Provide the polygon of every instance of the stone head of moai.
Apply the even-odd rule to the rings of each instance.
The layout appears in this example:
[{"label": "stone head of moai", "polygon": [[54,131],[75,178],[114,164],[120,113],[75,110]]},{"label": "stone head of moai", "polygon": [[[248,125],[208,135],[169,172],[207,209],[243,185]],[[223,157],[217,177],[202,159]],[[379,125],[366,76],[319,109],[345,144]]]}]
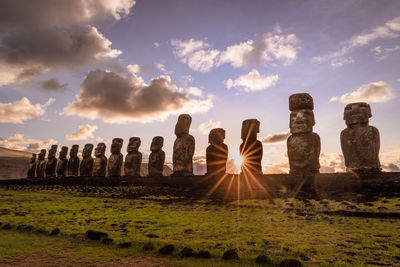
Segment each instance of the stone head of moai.
[{"label": "stone head of moai", "polygon": [[30,164],[31,163],[35,163],[36,161],[36,154],[33,153],[31,156]]},{"label": "stone head of moai", "polygon": [[121,153],[121,149],[123,144],[123,139],[121,138],[115,138],[112,140],[111,149],[111,153],[114,154],[119,154]]},{"label": "stone head of moai", "polygon": [[46,149],[41,149],[40,154],[39,152],[38,159],[39,161],[43,161],[45,159],[46,153]]},{"label": "stone head of moai", "polygon": [[313,112],[314,106],[312,97],[306,93],[300,93],[298,94],[294,94],[289,97],[289,110],[291,111],[290,116],[290,124],[289,122],[290,129],[291,134],[299,134],[303,133],[312,132],[313,128],[315,124],[314,114]]},{"label": "stone head of moai", "polygon": [[50,149],[49,148],[48,159],[54,159],[56,156],[56,154],[58,146],[56,145],[52,145]]},{"label": "stone head of moai", "polygon": [[164,143],[164,138],[160,136],[155,136],[152,140],[151,146],[150,150],[153,152],[161,151]]},{"label": "stone head of moai", "polygon": [[85,145],[82,152],[82,157],[86,158],[87,157],[91,157],[91,156],[93,150],[93,146],[94,148],[93,144],[85,144]]},{"label": "stone head of moai", "polygon": [[351,126],[357,124],[363,124],[368,125],[369,121],[369,120],[372,116],[370,105],[364,102],[360,102],[356,103],[347,104],[344,110],[344,119],[347,126]]},{"label": "stone head of moai", "polygon": [[101,157],[105,155],[106,147],[107,146],[103,143],[98,143],[95,149],[95,157]]},{"label": "stone head of moai", "polygon": [[255,140],[257,139],[257,135],[259,132],[260,126],[260,122],[256,119],[247,119],[242,122],[241,134],[241,138],[244,142],[247,138],[247,140]]},{"label": "stone head of moai", "polygon": [[66,146],[62,146],[61,150],[59,154],[59,159],[66,159],[68,152],[68,147]]},{"label": "stone head of moai", "polygon": [[77,157],[79,148],[79,145],[75,144],[73,145],[72,146],[70,152],[70,158],[72,158]]},{"label": "stone head of moai", "polygon": [[129,142],[127,148],[127,152],[130,153],[134,152],[138,152],[139,148],[141,144],[141,139],[138,137],[131,137],[129,140]]},{"label": "stone head of moai", "polygon": [[189,131],[192,120],[191,116],[188,114],[181,114],[178,118],[178,120],[175,127],[175,134],[178,138],[189,134]]},{"label": "stone head of moai", "polygon": [[225,130],[221,128],[214,128],[216,129],[212,129],[209,134],[209,143],[212,144],[222,144],[225,138]]}]

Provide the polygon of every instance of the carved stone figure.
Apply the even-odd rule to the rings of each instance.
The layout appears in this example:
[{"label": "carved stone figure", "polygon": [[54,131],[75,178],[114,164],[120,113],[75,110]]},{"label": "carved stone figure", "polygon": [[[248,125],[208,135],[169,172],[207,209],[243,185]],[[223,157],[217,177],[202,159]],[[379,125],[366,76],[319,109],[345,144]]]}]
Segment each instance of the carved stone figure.
[{"label": "carved stone figure", "polygon": [[138,150],[141,144],[141,141],[139,137],[131,137],[128,144],[127,149],[128,154],[127,154],[125,158],[124,169],[125,176],[140,176],[140,168],[142,160],[142,154]]},{"label": "carved stone figure", "polygon": [[242,122],[241,135],[242,142],[240,146],[240,153],[243,159],[243,162],[241,168],[242,173],[250,172],[258,174],[262,173],[261,161],[263,156],[263,147],[261,142],[257,140],[257,135],[259,132],[260,122],[256,119],[247,119]]},{"label": "carved stone figure", "polygon": [[315,123],[313,110],[314,106],[312,97],[306,93],[300,93],[298,94],[294,94],[289,97],[290,121],[290,130],[291,134],[287,140],[287,148],[289,161],[290,171],[291,174],[312,174],[319,173],[320,164],[319,163],[319,158],[321,146],[319,135],[313,132],[313,127]]},{"label": "carved stone figure", "polygon": [[123,161],[123,155],[121,154],[121,150],[123,143],[123,139],[119,138],[114,138],[112,141],[111,149],[111,153],[108,164],[108,175],[111,177],[121,176],[121,169]]},{"label": "carved stone figure", "polygon": [[29,167],[27,175],[28,178],[34,178],[36,175],[36,166],[37,168],[36,159],[36,154],[32,154],[31,161],[30,159]]},{"label": "carved stone figure", "polygon": [[46,153],[46,149],[41,149],[41,150],[38,156],[38,165],[36,171],[37,171],[36,176],[36,177],[40,178],[44,178],[45,176],[45,169],[46,163],[45,159]]},{"label": "carved stone figure", "polygon": [[148,168],[148,175],[151,176],[161,176],[163,175],[163,171],[165,159],[165,153],[162,149],[164,140],[162,136],[157,136],[153,138],[151,145],[151,153],[149,157]]},{"label": "carved stone figure", "polygon": [[91,155],[93,150],[93,144],[85,144],[85,145],[82,152],[82,160],[80,164],[80,176],[84,176],[89,177],[87,176],[92,176],[93,169],[93,165],[94,161]]},{"label": "carved stone figure", "polygon": [[380,149],[380,138],[378,129],[369,125],[369,119],[372,115],[369,104],[362,102],[358,103],[354,103],[346,105],[344,112],[344,119],[348,127],[341,132],[341,146],[345,161],[346,170],[359,171],[380,171],[379,151]]},{"label": "carved stone figure", "polygon": [[56,145],[52,145],[49,151],[46,166],[45,171],[46,177],[55,177],[56,175],[57,162],[56,155],[57,150],[58,146]]},{"label": "carved stone figure", "polygon": [[107,146],[103,143],[98,143],[97,147],[95,149],[95,156],[93,168],[93,176],[104,177],[106,176],[107,158],[105,155],[106,147]]},{"label": "carved stone figure", "polygon": [[68,176],[78,176],[79,166],[80,158],[77,156],[79,148],[79,145],[75,144],[71,147],[70,153],[70,157],[68,161],[67,168],[67,169]]},{"label": "carved stone figure", "polygon": [[68,161],[67,158],[68,151],[68,147],[64,146],[63,145],[59,154],[59,157],[57,165],[57,176],[60,177],[65,177],[66,175]]},{"label": "carved stone figure", "polygon": [[211,130],[209,134],[209,145],[206,150],[207,172],[208,175],[220,175],[226,173],[226,164],[228,157],[228,146],[222,142],[225,140],[225,130],[221,128],[217,128]]},{"label": "carved stone figure", "polygon": [[192,119],[189,114],[182,114],[178,117],[178,121],[175,127],[175,134],[177,138],[174,143],[173,152],[173,169],[174,175],[181,175],[185,176],[189,175],[193,175],[193,164],[192,159],[194,154],[195,148],[195,140],[193,136],[189,134],[189,130],[191,123]]}]

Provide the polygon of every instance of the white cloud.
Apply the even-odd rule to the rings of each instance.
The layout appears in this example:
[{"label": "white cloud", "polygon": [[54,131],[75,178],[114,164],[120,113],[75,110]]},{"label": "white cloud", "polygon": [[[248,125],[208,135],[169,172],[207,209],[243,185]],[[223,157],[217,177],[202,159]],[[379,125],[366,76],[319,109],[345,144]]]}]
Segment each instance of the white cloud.
[{"label": "white cloud", "polygon": [[218,121],[214,122],[211,120],[207,123],[201,123],[198,128],[199,133],[204,135],[208,135],[210,131],[211,130],[215,128],[220,128],[221,126],[221,122]]},{"label": "white cloud", "polygon": [[160,43],[158,42],[154,42],[153,45],[153,47],[157,48],[160,47]]},{"label": "white cloud", "polygon": [[227,88],[229,89],[233,87],[239,88],[244,91],[247,92],[259,91],[274,86],[277,82],[279,78],[278,75],[260,75],[260,73],[255,69],[254,69],[245,75],[243,75],[234,80],[230,79],[228,79],[225,83]]},{"label": "white cloud", "polygon": [[395,97],[392,87],[387,83],[382,81],[378,81],[363,85],[359,88],[351,93],[347,93],[339,97],[332,97],[329,102],[339,102],[343,103],[360,102],[387,102]]},{"label": "white cloud", "polygon": [[355,60],[354,59],[350,57],[348,58],[343,57],[341,58],[333,59],[331,62],[331,66],[336,67],[341,67],[347,64],[350,64],[355,62]]},{"label": "white cloud", "polygon": [[343,155],[335,153],[321,153],[319,159],[321,167],[320,170],[321,173],[326,173],[343,172],[346,170]]},{"label": "white cloud", "polygon": [[84,124],[86,125],[80,125],[77,131],[73,133],[69,134],[66,135],[66,139],[69,140],[84,140],[93,139],[94,137],[93,133],[96,129],[97,131],[98,126],[94,125]]},{"label": "white cloud", "polygon": [[278,133],[272,134],[267,136],[262,139],[262,143],[268,144],[273,143],[286,142],[287,138],[291,135],[290,134],[289,132],[281,132],[283,133]]},{"label": "white cloud", "polygon": [[16,150],[27,151],[35,153],[39,152],[42,149],[48,149],[52,144],[56,144],[58,142],[57,141],[53,139],[49,139],[44,141],[34,139],[26,138],[25,138],[23,134],[15,134],[11,136],[10,136],[6,139],[4,139],[0,137],[0,146],[7,148]]},{"label": "white cloud", "polygon": [[386,58],[392,53],[398,51],[400,51],[400,45],[397,45],[393,47],[382,48],[380,45],[370,50],[373,51],[378,62]]},{"label": "white cloud", "polygon": [[56,100],[51,98],[44,104],[31,104],[28,98],[22,96],[21,100],[13,102],[7,103],[0,103],[0,123],[15,123],[22,124],[25,120],[37,118],[41,117],[45,114],[46,108]]}]

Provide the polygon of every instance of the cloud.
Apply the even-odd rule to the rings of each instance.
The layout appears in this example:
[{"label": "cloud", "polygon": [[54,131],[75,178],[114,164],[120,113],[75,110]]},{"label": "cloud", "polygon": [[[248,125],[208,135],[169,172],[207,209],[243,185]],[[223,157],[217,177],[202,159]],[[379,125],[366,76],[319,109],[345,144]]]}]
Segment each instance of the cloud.
[{"label": "cloud", "polygon": [[93,133],[96,129],[97,131],[98,126],[94,125],[84,124],[86,125],[80,125],[77,131],[73,133],[69,134],[66,135],[66,139],[69,140],[84,140],[93,139],[94,137]]},{"label": "cloud", "polygon": [[[331,52],[322,56],[313,57],[312,62],[316,63],[320,63],[325,61],[332,60],[331,65],[335,59],[340,58],[344,56],[349,53],[352,49],[365,46],[369,44],[369,43],[378,39],[389,39],[396,38],[400,37],[400,16],[388,21],[384,24],[354,36],[343,42],[342,41],[342,46],[339,50]],[[341,59],[344,64],[340,65],[342,66],[346,63],[352,63],[352,61],[348,62],[344,59]]]},{"label": "cloud", "polygon": [[26,81],[45,73],[58,71],[64,69],[72,70],[93,63],[98,60],[114,58],[121,54],[121,50],[111,49],[111,42],[99,32],[96,27],[89,24],[106,20],[118,20],[129,14],[130,8],[136,3],[132,0],[102,1],[92,1],[88,0],[76,1],[63,0],[57,1],[40,0],[35,2],[34,8],[26,8],[32,4],[29,0],[15,2],[10,0],[0,1],[0,29],[2,33],[0,37],[0,86],[11,83]]},{"label": "cloud", "polygon": [[378,46],[373,49],[370,50],[373,51],[378,62],[386,58],[392,53],[398,51],[400,51],[400,45],[397,45],[393,47],[382,48],[381,46]]},{"label": "cloud", "polygon": [[184,88],[180,88],[174,84],[169,76],[162,76],[152,79],[150,84],[146,84],[141,77],[131,74],[123,76],[111,71],[96,70],[90,72],[82,83],[79,93],[74,101],[64,108],[63,114],[70,115],[76,115],[92,119],[100,118],[109,123],[123,123],[131,121],[142,122],[162,121],[171,115],[176,115],[182,113],[188,113],[192,114],[206,112],[213,106],[212,99],[210,95],[205,98],[195,98]]},{"label": "cloud", "polygon": [[233,87],[237,87],[246,92],[251,92],[263,90],[269,87],[271,87],[275,85],[279,78],[279,76],[277,75],[264,75],[266,76],[260,75],[260,73],[255,69],[254,69],[245,75],[243,75],[234,80],[230,79],[228,79],[225,83],[227,88],[229,89]]},{"label": "cloud", "polygon": [[214,129],[215,128],[220,128],[221,126],[221,122],[218,121],[214,122],[212,120],[208,120],[210,121],[206,123],[202,123],[199,125],[197,130],[198,130],[200,134],[207,135],[209,134],[210,130]]},{"label": "cloud", "polygon": [[267,136],[262,139],[262,143],[272,143],[285,142],[290,135],[290,133],[288,132],[281,132],[283,133],[278,133],[272,134]]},{"label": "cloud", "polygon": [[320,170],[321,173],[325,173],[344,172],[346,169],[343,155],[335,153],[321,153],[319,159],[321,167]]},{"label": "cloud", "polygon": [[26,151],[30,152],[35,153],[39,152],[42,149],[48,149],[52,144],[56,144],[58,142],[57,141],[53,139],[49,139],[44,141],[34,139],[26,138],[25,138],[23,134],[15,134],[11,136],[10,136],[6,139],[4,139],[0,137],[0,146],[3,147],[16,150]]},{"label": "cloud", "polygon": [[48,79],[50,80],[41,81],[37,84],[39,84],[39,88],[46,91],[60,91],[65,90],[68,84],[66,83],[61,85],[57,79]]},{"label": "cloud", "polygon": [[359,88],[351,93],[347,93],[339,97],[331,97],[330,102],[350,103],[353,102],[387,102],[395,97],[392,87],[387,83],[382,81],[378,81],[363,85]]},{"label": "cloud", "polygon": [[157,48],[160,47],[160,43],[158,42],[154,42],[153,45],[153,47]]},{"label": "cloud", "polygon": [[236,68],[246,68],[250,66],[256,66],[264,64],[268,62],[275,64],[278,62],[285,66],[289,65],[296,61],[297,55],[299,40],[295,34],[284,34],[279,26],[276,26],[272,32],[263,32],[256,34],[254,40],[250,40],[229,46],[223,50],[213,49],[211,44],[201,40],[190,39],[185,41],[176,39],[170,42],[173,48],[174,54],[179,58],[181,62],[186,64],[194,70],[204,72],[210,71],[213,67],[217,67],[226,64],[230,64]]},{"label": "cloud", "polygon": [[263,173],[268,174],[274,174],[289,173],[289,163],[285,162],[287,163],[278,163],[267,165],[264,166],[264,170]]},{"label": "cloud", "polygon": [[331,66],[336,67],[341,67],[347,64],[350,64],[355,62],[355,60],[354,59],[350,57],[349,58],[341,57],[343,58],[333,59],[331,62]]},{"label": "cloud", "polygon": [[21,100],[13,102],[7,103],[0,103],[0,123],[15,123],[22,124],[25,120],[37,118],[41,117],[45,114],[46,108],[56,100],[51,97],[44,105],[38,104],[31,104],[28,98],[22,96]]}]

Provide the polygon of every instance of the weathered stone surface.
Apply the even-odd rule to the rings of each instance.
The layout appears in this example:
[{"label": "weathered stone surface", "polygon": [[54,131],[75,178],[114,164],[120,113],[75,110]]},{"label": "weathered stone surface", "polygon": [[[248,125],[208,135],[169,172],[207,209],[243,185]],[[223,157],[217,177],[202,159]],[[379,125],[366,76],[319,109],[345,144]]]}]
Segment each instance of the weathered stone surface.
[{"label": "weathered stone surface", "polygon": [[36,154],[32,154],[31,161],[30,159],[29,167],[27,175],[28,178],[34,178],[36,175],[36,170],[37,166],[36,159]]},{"label": "weathered stone surface", "polygon": [[106,146],[104,143],[98,143],[97,147],[95,149],[95,156],[93,168],[93,176],[102,177],[106,177],[107,157],[105,156]]},{"label": "weathered stone surface", "polygon": [[149,157],[148,170],[148,175],[151,176],[162,176],[163,172],[164,165],[165,159],[165,153],[162,149],[164,141],[163,137],[159,136],[157,136],[153,138],[150,150],[152,151]]},{"label": "weathered stone surface", "polygon": [[87,230],[85,234],[88,239],[95,240],[99,240],[103,238],[107,238],[108,236],[108,234],[107,233],[95,230]]},{"label": "weathered stone surface", "polygon": [[69,154],[70,156],[67,166],[67,170],[68,176],[78,176],[79,170],[79,166],[80,160],[78,156],[77,156],[79,148],[79,145],[75,144],[71,147],[71,149]]},{"label": "weathered stone surface", "polygon": [[175,127],[175,134],[177,138],[174,143],[173,152],[173,169],[174,175],[180,175],[184,176],[193,175],[193,164],[192,159],[194,154],[195,148],[195,140],[193,136],[189,134],[189,130],[191,123],[192,119],[189,114],[182,114],[178,117],[178,121]]},{"label": "weathered stone surface", "polygon": [[123,139],[119,138],[114,138],[112,141],[111,149],[111,153],[108,164],[108,176],[112,177],[116,177],[121,176],[121,169],[123,161],[123,155],[121,154],[121,150],[123,143]]},{"label": "weathered stone surface", "polygon": [[93,150],[93,144],[85,144],[85,145],[82,152],[82,158],[83,156],[80,166],[80,176],[92,176],[93,168],[94,161],[91,155]]},{"label": "weathered stone surface", "polygon": [[46,163],[45,159],[46,153],[46,149],[41,149],[41,150],[38,156],[38,165],[36,169],[37,173],[36,172],[36,177],[40,178],[44,178],[45,176],[45,169]]},{"label": "weathered stone surface", "polygon": [[296,259],[286,259],[282,260],[279,266],[282,267],[301,267],[303,266],[301,262]]},{"label": "weathered stone surface", "polygon": [[206,148],[207,175],[223,175],[226,171],[226,164],[228,157],[228,146],[222,142],[225,140],[225,130],[221,128],[217,128],[211,130],[209,134],[209,141],[210,145]]},{"label": "weathered stone surface", "polygon": [[197,253],[197,257],[202,258],[204,258],[208,259],[212,257],[211,253],[209,251],[205,250],[201,250]]},{"label": "weathered stone surface", "polygon": [[125,176],[140,176],[140,168],[142,160],[142,153],[138,151],[141,144],[141,141],[139,137],[131,137],[128,144],[127,151],[128,153],[125,158],[124,169]]},{"label": "weathered stone surface", "polygon": [[379,151],[380,149],[380,138],[378,129],[369,125],[369,119],[372,115],[369,104],[362,102],[358,103],[354,103],[346,105],[344,112],[344,118],[347,128],[342,131],[340,137],[342,150],[345,160],[345,166],[348,171],[365,171],[369,172],[380,171]]},{"label": "weathered stone surface", "polygon": [[68,151],[68,147],[64,146],[63,146],[59,154],[59,157],[57,165],[57,176],[60,177],[65,177],[67,173],[67,166],[68,162],[67,157]]},{"label": "weathered stone surface", "polygon": [[289,97],[289,109],[291,110],[290,117],[290,130],[291,134],[287,140],[287,146],[290,170],[290,174],[312,174],[319,173],[320,164],[319,163],[319,158],[321,146],[319,134],[313,133],[313,127],[315,124],[313,109],[313,100],[311,96],[305,92],[301,94],[294,94]]},{"label": "weathered stone surface", "polygon": [[190,247],[185,247],[180,251],[179,256],[182,257],[194,257],[195,255],[195,251]]},{"label": "weathered stone surface", "polygon": [[56,175],[57,162],[56,155],[57,150],[58,146],[56,145],[52,145],[49,151],[45,169],[46,177],[55,177]]},{"label": "weathered stone surface", "polygon": [[222,257],[223,260],[239,260],[239,255],[238,257],[237,250],[235,249],[231,249],[224,252],[224,253]]},{"label": "weathered stone surface", "polygon": [[175,245],[170,244],[168,244],[164,246],[159,249],[159,253],[165,255],[174,253],[173,252],[175,247],[173,246]]},{"label": "weathered stone surface", "polygon": [[261,162],[263,154],[263,147],[261,142],[257,140],[257,133],[259,133],[260,122],[255,119],[249,119],[243,121],[241,131],[241,136],[242,142],[240,146],[240,153],[243,159],[243,162],[241,168],[241,172],[245,174],[249,172],[257,174],[262,174]]}]

